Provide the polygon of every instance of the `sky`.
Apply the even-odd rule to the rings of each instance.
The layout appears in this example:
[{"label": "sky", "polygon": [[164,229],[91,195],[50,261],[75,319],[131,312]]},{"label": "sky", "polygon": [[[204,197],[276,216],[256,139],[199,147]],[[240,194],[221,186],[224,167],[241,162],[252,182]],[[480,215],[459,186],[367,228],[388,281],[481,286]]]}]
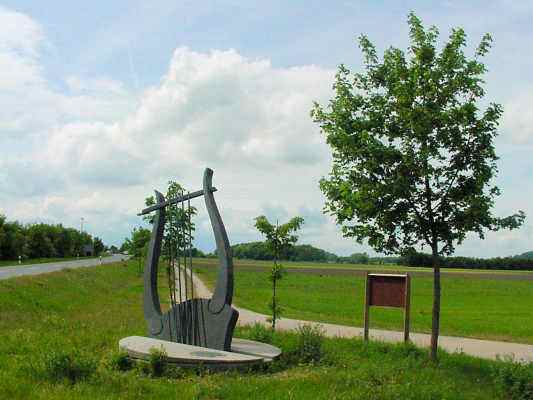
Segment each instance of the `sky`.
[{"label": "sky", "polygon": [[[455,254],[480,257],[506,256],[533,250],[533,159],[530,155],[533,148],[533,3],[529,1],[263,1],[90,1],[0,1],[0,212],[13,221],[57,223],[78,228],[83,217],[83,229],[109,244],[119,245],[142,220],[136,215],[154,189],[164,191],[170,178],[192,191],[201,189],[203,171],[208,166],[215,171],[216,199],[232,244],[262,239],[253,225],[255,217],[262,214],[281,223],[298,214],[306,219],[299,240],[342,255],[365,251],[374,254],[371,247],[343,238],[332,217],[323,214],[324,199],[317,182],[331,170],[331,152],[309,114],[314,100],[325,105],[331,97],[335,70],[341,62],[355,72],[362,68],[362,58],[355,39],[365,33],[381,52],[390,46],[406,49],[408,42],[407,14],[414,10],[426,26],[437,25],[444,41],[453,27],[464,27],[471,51],[487,31],[495,40],[486,61],[486,101],[502,103],[504,110],[496,143],[499,173],[496,182],[503,193],[497,200],[493,212],[502,217],[523,209],[528,216],[521,230],[489,232],[484,240],[470,235]],[[202,199],[193,203],[198,209],[195,245],[206,251],[214,250],[214,240]]]}]

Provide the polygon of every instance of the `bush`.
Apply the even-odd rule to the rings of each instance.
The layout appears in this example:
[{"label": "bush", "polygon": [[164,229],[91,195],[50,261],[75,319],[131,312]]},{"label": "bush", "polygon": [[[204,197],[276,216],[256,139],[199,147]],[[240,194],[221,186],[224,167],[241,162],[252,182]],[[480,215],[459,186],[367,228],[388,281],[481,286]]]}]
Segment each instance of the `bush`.
[{"label": "bush", "polygon": [[300,325],[297,330],[298,338],[297,350],[296,351],[300,362],[306,363],[319,362],[323,355],[322,346],[324,339],[324,329],[319,325],[314,325],[306,324],[304,325]]},{"label": "bush", "polygon": [[156,377],[161,377],[164,373],[167,367],[168,363],[168,359],[166,351],[163,349],[152,348],[150,351],[150,356],[148,362],[150,375]]},{"label": "bush", "polygon": [[506,398],[513,400],[533,400],[533,364],[528,364],[526,365],[515,362],[511,359],[506,359],[507,362],[494,368],[493,372],[494,380],[498,383],[505,394]]},{"label": "bush", "polygon": [[92,375],[96,369],[96,361],[93,359],[82,355],[76,351],[69,353],[61,351],[54,351],[45,356],[42,363],[41,374],[44,378],[54,382],[67,381],[71,383],[76,383]]},{"label": "bush", "polygon": [[260,323],[256,322],[250,329],[250,336],[251,340],[259,341],[259,342],[271,344],[273,339],[273,331],[269,328]]},{"label": "bush", "polygon": [[133,368],[133,360],[129,357],[127,352],[121,350],[111,354],[109,358],[106,363],[106,365],[109,369],[117,371],[127,371]]}]

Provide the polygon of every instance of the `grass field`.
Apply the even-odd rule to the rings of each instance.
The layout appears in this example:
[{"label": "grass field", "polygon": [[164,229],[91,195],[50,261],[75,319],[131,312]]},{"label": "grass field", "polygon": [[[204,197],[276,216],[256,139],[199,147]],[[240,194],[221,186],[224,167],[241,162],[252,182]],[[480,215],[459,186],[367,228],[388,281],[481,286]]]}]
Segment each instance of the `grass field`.
[{"label": "grass field", "polygon": [[94,257],[59,257],[55,258],[43,258],[25,259],[22,264],[18,264],[18,260],[0,260],[0,267],[10,267],[25,266],[35,264],[49,263],[53,262],[70,261],[80,259],[85,259],[96,258]]},{"label": "grass field", "polygon": [[[333,263],[305,262],[283,261],[283,265],[288,269],[331,269],[364,271],[385,272],[419,272],[432,273],[432,267],[409,267],[392,264],[355,264]],[[482,274],[525,275],[529,275],[533,276],[533,271],[500,270],[488,269],[472,269],[450,268],[441,268],[443,275],[452,274],[471,274],[475,276],[477,274]],[[271,268],[272,261],[234,259],[234,263],[236,267]],[[216,259],[211,258],[195,258],[195,265],[200,266],[212,266]]]},{"label": "grass field", "polygon": [[[445,335],[481,338],[533,344],[533,282],[524,280],[478,279],[474,277],[448,275],[442,278],[441,334]],[[363,324],[364,276],[345,276],[293,273],[289,272],[278,285],[279,301],[283,308],[285,317],[358,326]],[[267,279],[267,263],[257,263],[265,266],[265,272],[239,269],[242,264],[237,262],[235,268],[235,304],[266,314],[270,313],[267,306],[271,293],[270,284]],[[411,322],[411,330],[418,332],[431,332],[432,277],[414,277],[412,281]],[[403,319],[401,309],[373,308],[371,314],[371,327],[402,330]],[[216,260],[196,262],[197,270],[208,284],[212,284],[216,276]],[[247,261],[245,265],[253,265],[253,262]]]},{"label": "grass field", "polygon": [[[439,366],[428,363],[426,353],[415,348],[372,343],[367,345],[358,340],[324,339],[322,360],[314,364],[303,363],[294,356],[298,338],[293,334],[276,334],[273,342],[284,350],[283,358],[266,369],[239,373],[210,373],[199,371],[171,371],[156,379],[138,366],[126,372],[117,371],[115,364],[117,343],[120,338],[131,335],[143,335],[145,330],[142,312],[142,279],[137,271],[137,263],[133,261],[127,264],[121,263],[84,269],[66,270],[49,274],[4,280],[0,281],[0,399],[288,399],[488,399],[527,398],[514,396],[513,386],[503,383],[506,377],[514,377],[511,382],[516,382],[516,365],[442,353]],[[520,368],[521,383],[533,376],[533,369]],[[248,337],[253,333],[248,329],[239,329],[237,336]],[[242,278],[238,277],[238,292],[243,282]]]}]

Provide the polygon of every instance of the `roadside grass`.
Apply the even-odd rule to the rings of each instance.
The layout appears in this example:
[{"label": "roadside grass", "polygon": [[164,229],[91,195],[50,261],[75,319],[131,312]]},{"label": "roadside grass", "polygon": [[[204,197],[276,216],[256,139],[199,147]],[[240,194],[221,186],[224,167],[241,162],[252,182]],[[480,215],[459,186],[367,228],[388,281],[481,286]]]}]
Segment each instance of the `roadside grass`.
[{"label": "roadside grass", "polygon": [[48,258],[44,258],[24,259],[21,264],[18,264],[18,260],[0,260],[0,267],[21,267],[34,264],[50,263],[54,262],[71,261],[81,259],[87,259],[96,258],[98,257],[86,256],[82,257],[64,257]]},{"label": "roadside grass", "polygon": [[[393,273],[396,272],[421,272],[432,273],[432,267],[407,267],[402,265],[390,264],[358,264],[336,263],[308,262],[286,261],[282,261],[283,265],[288,269],[334,269]],[[446,268],[445,268],[441,268],[441,275],[454,274],[485,274],[522,275],[533,275],[533,271],[525,270],[507,270],[485,269]],[[269,268],[273,265],[271,261],[240,259],[234,259],[234,264],[236,268],[242,267],[265,268]],[[195,258],[194,263],[198,266],[211,266],[216,265],[217,258]]]},{"label": "roadside grass", "polygon": [[[533,344],[533,286],[532,281],[484,279],[448,275],[442,279],[441,334],[445,335],[497,340]],[[277,292],[284,317],[356,326],[363,326],[364,291],[365,277],[359,276],[321,275],[289,272],[280,282]],[[268,305],[271,294],[270,283],[267,278],[267,272],[240,269],[237,265],[234,272],[235,282],[235,304],[265,314],[270,314]],[[413,277],[411,283],[412,292],[411,309],[411,331],[429,333],[431,329],[432,277]],[[371,310],[370,327],[396,330],[403,330],[403,310],[375,307]],[[213,265],[195,263],[196,270],[201,278],[212,288],[217,272]]]},{"label": "roadside grass", "polygon": [[[298,355],[301,338],[297,334],[275,332],[272,342],[284,350],[283,357],[266,368],[243,372],[213,373],[203,370],[162,369],[161,377],[153,378],[142,364],[130,364],[117,351],[118,340],[125,336],[145,334],[145,326],[142,313],[142,278],[135,261],[10,279],[0,281],[0,399],[241,399],[500,399],[515,398],[512,391],[517,381],[514,376],[529,378],[533,376],[533,370],[507,362],[482,360],[459,354],[441,353],[440,365],[428,363],[426,352],[412,346],[368,343],[352,339],[322,339],[321,358],[311,363],[304,362]],[[235,336],[249,337],[254,335],[253,328],[239,328]],[[242,280],[238,278],[238,294]],[[165,281],[162,273],[159,281]]]}]

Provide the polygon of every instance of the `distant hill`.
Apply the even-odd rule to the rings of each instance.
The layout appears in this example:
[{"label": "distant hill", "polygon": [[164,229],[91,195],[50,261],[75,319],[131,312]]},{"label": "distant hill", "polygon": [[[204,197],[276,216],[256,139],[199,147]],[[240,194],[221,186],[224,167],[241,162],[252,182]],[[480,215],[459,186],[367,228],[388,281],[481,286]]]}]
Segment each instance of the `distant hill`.
[{"label": "distant hill", "polygon": [[[293,261],[314,261],[319,262],[336,261],[338,257],[334,254],[307,244],[293,246],[284,254],[282,254],[282,259]],[[241,243],[232,246],[233,256],[242,259],[265,260],[272,260],[274,256],[265,242],[249,242],[247,243]]]},{"label": "distant hill", "polygon": [[523,253],[519,255],[514,256],[513,258],[520,259],[524,259],[529,260],[533,259],[533,251],[530,251]]},{"label": "distant hill", "polygon": [[[371,257],[366,253],[354,253],[348,256],[339,256],[335,254],[308,244],[300,244],[292,247],[281,257],[284,260],[292,261],[332,263],[367,264],[379,264],[398,263],[399,257]],[[257,241],[237,244],[232,246],[233,254],[235,258],[243,259],[264,260],[273,260],[273,255],[265,242]]]}]

